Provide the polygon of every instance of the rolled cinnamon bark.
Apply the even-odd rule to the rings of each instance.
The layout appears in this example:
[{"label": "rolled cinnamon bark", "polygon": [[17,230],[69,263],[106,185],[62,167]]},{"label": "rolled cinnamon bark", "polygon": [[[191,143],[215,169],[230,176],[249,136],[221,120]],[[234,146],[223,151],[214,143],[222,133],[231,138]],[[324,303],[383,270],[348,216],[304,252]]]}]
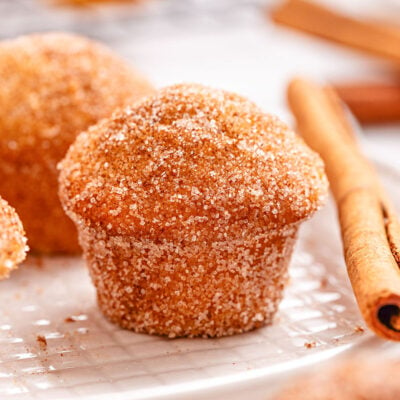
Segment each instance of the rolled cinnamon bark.
[{"label": "rolled cinnamon bark", "polygon": [[290,84],[288,90],[288,98],[290,106],[296,118],[299,131],[308,145],[320,154],[325,163],[328,177],[338,210],[345,258],[350,279],[360,310],[367,324],[375,333],[383,338],[400,341],[400,326],[399,322],[400,308],[400,226],[393,206],[383,189],[375,172],[358,147],[351,130],[351,126],[335,93],[303,79],[295,79]]},{"label": "rolled cinnamon bark", "polygon": [[273,10],[272,17],[274,21],[324,38],[335,42],[395,61],[400,62],[400,28],[394,25],[390,25],[372,21],[365,21],[356,19],[349,16],[343,15],[311,1],[303,0],[287,0]]},{"label": "rolled cinnamon bark", "polygon": [[355,83],[335,85],[333,86],[340,97],[347,105],[359,121],[365,123],[380,123],[400,121],[400,80],[389,84],[377,83]]}]

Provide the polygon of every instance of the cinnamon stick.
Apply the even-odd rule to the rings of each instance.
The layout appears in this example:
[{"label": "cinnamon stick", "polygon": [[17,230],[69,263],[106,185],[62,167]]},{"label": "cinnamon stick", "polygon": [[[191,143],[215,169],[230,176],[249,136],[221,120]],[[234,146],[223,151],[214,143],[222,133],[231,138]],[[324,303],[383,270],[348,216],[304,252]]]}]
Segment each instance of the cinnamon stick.
[{"label": "cinnamon stick", "polygon": [[395,83],[385,84],[359,83],[336,85],[333,86],[339,96],[347,105],[358,120],[364,123],[379,123],[400,121],[400,81]]},{"label": "cinnamon stick", "polygon": [[375,333],[383,338],[400,341],[400,225],[393,207],[375,172],[358,147],[350,125],[335,93],[303,79],[295,79],[290,84],[288,90],[288,98],[290,106],[296,118],[299,131],[308,145],[320,154],[325,163],[326,170],[338,211],[346,263],[353,290],[363,317],[368,325]]},{"label": "cinnamon stick", "polygon": [[272,17],[275,22],[283,24],[356,49],[394,61],[400,62],[400,28],[394,25],[390,25],[372,21],[364,21],[340,14],[314,2],[305,0],[287,0],[273,11]]}]

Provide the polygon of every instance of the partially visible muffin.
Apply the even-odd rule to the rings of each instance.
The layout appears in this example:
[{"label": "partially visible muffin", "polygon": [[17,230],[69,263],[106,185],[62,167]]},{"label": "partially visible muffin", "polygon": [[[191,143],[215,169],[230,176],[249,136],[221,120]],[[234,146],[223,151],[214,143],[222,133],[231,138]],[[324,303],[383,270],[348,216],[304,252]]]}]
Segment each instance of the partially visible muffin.
[{"label": "partially visible muffin", "polygon": [[391,360],[377,359],[373,356],[368,357],[360,355],[350,360],[350,359],[339,362],[330,367],[320,368],[314,374],[298,378],[287,388],[274,398],[274,400],[376,400],[396,400],[400,399],[400,381],[398,378],[400,371],[400,362]]},{"label": "partially visible muffin", "polygon": [[97,292],[100,308],[109,319],[128,329],[170,336],[222,336],[247,331],[271,322],[280,301],[287,276],[286,272],[299,224],[320,207],[326,195],[327,185],[322,162],[300,139],[276,118],[265,114],[253,103],[235,94],[194,84],[168,87],[134,105],[114,114],[79,136],[60,165],[60,195],[65,210],[78,227],[81,243]]},{"label": "partially visible muffin", "polygon": [[125,62],[102,45],[80,36],[63,33],[45,33],[25,36],[0,42],[0,194],[15,208],[23,221],[32,250],[45,253],[58,252],[74,253],[79,251],[76,229],[64,213],[59,201],[57,191],[58,183],[56,166],[78,134],[102,118],[110,116],[116,108],[129,104],[152,91],[152,86]]},{"label": "partially visible muffin", "polygon": [[8,277],[11,271],[17,267],[25,258],[27,249],[25,234],[20,220],[14,209],[9,206],[7,202],[0,198],[0,280]]}]

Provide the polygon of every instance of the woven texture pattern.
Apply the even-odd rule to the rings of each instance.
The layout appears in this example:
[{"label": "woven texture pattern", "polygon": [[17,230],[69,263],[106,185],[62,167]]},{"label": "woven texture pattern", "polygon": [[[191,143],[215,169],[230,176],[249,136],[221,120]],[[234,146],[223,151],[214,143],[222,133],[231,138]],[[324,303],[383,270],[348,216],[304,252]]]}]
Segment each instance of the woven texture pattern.
[{"label": "woven texture pattern", "polygon": [[[243,379],[259,373],[267,376],[278,368],[290,369],[291,362],[332,349],[340,350],[358,342],[365,336],[342,261],[338,233],[331,228],[335,226],[333,210],[327,207],[304,227],[291,265],[291,281],[273,326],[259,329],[249,333],[220,339],[182,339],[172,340],[124,331],[109,323],[101,314],[96,306],[94,291],[83,262],[77,258],[31,259],[7,281],[0,283],[0,399],[44,399],[91,394],[112,394],[130,390],[134,399],[164,390],[173,391],[183,384],[205,386]],[[332,238],[321,242],[320,237]]]}]

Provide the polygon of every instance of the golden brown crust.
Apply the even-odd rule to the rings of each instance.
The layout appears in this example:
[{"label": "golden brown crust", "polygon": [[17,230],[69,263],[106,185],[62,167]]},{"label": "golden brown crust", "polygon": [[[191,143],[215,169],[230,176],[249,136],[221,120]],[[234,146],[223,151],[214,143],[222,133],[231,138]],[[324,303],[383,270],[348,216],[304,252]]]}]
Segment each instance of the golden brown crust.
[{"label": "golden brown crust", "polygon": [[25,234],[20,220],[14,209],[9,206],[7,202],[0,198],[0,280],[8,277],[11,270],[15,269],[19,263],[25,259],[27,248]]},{"label": "golden brown crust", "polygon": [[280,226],[304,220],[319,207],[326,193],[327,184],[321,160],[292,132],[276,118],[265,114],[251,102],[235,94],[196,85],[177,85],[164,89],[134,106],[117,113],[79,136],[61,165],[61,195],[66,210],[75,219],[83,219],[88,223],[101,226],[116,234],[131,234],[152,239],[200,236],[209,240],[246,237],[249,231],[263,230],[265,226]]},{"label": "golden brown crust", "polygon": [[60,195],[64,208],[78,226],[80,240],[97,292],[99,305],[106,316],[123,327],[140,332],[175,336],[222,336],[246,331],[271,322],[279,304],[286,279],[286,272],[299,222],[306,218],[320,206],[326,194],[327,185],[321,160],[277,119],[264,114],[253,104],[238,95],[193,84],[168,87],[148,98],[115,114],[79,136],[60,165]]},{"label": "golden brown crust", "polygon": [[76,135],[101,119],[108,116],[117,108],[125,105],[152,91],[150,84],[104,46],[77,35],[61,33],[48,33],[25,36],[1,42],[0,47],[0,193],[16,208],[24,223],[32,249],[45,252],[78,252],[75,229],[63,214],[57,195],[57,175],[56,164],[65,154]]}]

